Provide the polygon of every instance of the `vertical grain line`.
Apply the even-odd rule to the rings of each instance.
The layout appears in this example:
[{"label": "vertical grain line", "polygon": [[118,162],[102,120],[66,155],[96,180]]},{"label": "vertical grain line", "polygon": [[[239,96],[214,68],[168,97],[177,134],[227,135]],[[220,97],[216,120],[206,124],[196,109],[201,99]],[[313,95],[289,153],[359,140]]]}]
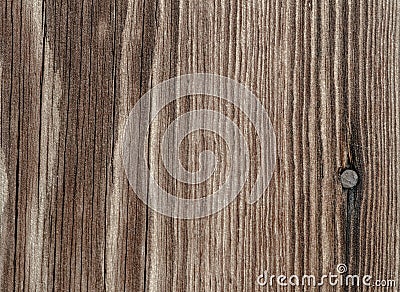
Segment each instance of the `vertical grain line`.
[{"label": "vertical grain line", "polygon": [[[129,76],[128,62],[129,46],[131,39],[131,33],[133,17],[133,1],[128,1],[127,11],[122,36],[122,45],[120,69],[119,75],[120,81],[120,97],[117,103],[118,113],[119,117],[117,123],[117,133],[114,145],[114,149],[112,168],[113,183],[112,187],[112,191],[109,198],[110,204],[108,215],[107,234],[106,243],[107,241],[107,252],[106,256],[107,268],[107,275],[106,280],[107,286],[107,290],[112,291],[116,291],[117,287],[116,281],[118,280],[117,269],[119,249],[118,245],[119,229],[127,224],[127,218],[121,218],[121,199],[124,186],[124,172],[122,162],[122,142],[125,123],[128,113],[128,109],[129,103],[128,98],[129,94],[128,90]],[[126,281],[126,273],[123,281]]]},{"label": "vertical grain line", "polygon": [[39,128],[38,191],[38,197],[34,199],[31,205],[31,224],[30,232],[26,235],[29,239],[28,254],[30,258],[29,277],[29,289],[34,290],[47,290],[48,269],[47,265],[43,264],[43,257],[48,257],[49,250],[44,245],[45,241],[44,234],[47,229],[45,225],[45,218],[48,207],[50,194],[54,190],[55,178],[55,165],[58,145],[60,122],[59,105],[59,101],[62,95],[61,79],[59,71],[54,71],[54,56],[46,35],[46,25],[45,2],[40,0],[26,1],[24,7],[28,15],[32,15],[32,33],[37,63],[41,64],[40,75],[40,124]]},{"label": "vertical grain line", "polygon": [[[5,155],[0,143],[0,286],[4,281],[3,277],[5,264],[4,264],[7,244],[6,243],[7,237],[5,233],[6,232],[5,227],[7,226],[5,222],[7,219],[4,214],[5,208],[9,199],[9,186]],[[3,62],[0,57],[0,116],[2,113],[2,100],[3,84],[2,80],[3,74]],[[0,127],[0,138],[2,131],[2,127]]]}]

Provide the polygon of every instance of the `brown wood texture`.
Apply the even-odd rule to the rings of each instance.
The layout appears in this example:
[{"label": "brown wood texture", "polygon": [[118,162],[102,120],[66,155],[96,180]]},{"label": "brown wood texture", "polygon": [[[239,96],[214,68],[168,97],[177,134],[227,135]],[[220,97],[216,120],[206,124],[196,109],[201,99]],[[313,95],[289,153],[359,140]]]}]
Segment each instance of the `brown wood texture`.
[{"label": "brown wood texture", "polygon": [[[400,286],[400,2],[396,0],[271,0],[223,1],[125,0],[106,1],[94,0],[1,0],[0,55],[1,102],[0,113],[0,291],[279,291],[284,288],[257,285],[257,277],[264,271],[277,275],[324,274],[335,271],[338,264],[346,264],[351,274],[370,274],[376,279],[394,279]],[[128,182],[122,164],[121,149],[124,125],[129,112],[144,93],[160,82],[183,74],[200,72],[217,74],[231,78],[247,86],[262,102],[275,130],[278,152],[277,164],[269,187],[257,203],[249,204],[245,200],[247,189],[222,211],[202,219],[188,220],[169,218],[150,209],[138,198]],[[190,189],[166,178],[157,153],[160,137],[167,124],[179,113],[209,106],[228,116],[237,115],[215,100],[194,96],[175,101],[161,116],[148,142],[151,147],[151,168],[164,187],[183,197],[194,197],[212,192],[225,177],[226,167],[208,183]],[[208,147],[224,158],[225,144],[212,133],[201,133],[188,139],[180,156],[183,166],[197,168],[198,148]],[[353,190],[342,189],[339,176],[344,168],[354,168],[361,178]],[[290,291],[376,291],[368,287],[350,288],[325,286],[320,288],[286,287]],[[248,127],[240,116],[235,120],[240,128]],[[256,163],[251,165],[251,174],[258,172]],[[248,131],[250,140],[255,133]]]}]

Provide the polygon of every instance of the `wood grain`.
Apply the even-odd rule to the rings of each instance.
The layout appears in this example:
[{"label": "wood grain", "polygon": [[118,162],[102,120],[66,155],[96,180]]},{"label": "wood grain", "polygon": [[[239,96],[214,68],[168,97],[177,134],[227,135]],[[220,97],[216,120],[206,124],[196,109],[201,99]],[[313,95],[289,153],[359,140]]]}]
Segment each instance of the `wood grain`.
[{"label": "wood grain", "polygon": [[[276,275],[324,274],[336,271],[337,264],[346,264],[351,274],[372,275],[374,279],[394,279],[400,286],[400,3],[396,0],[323,0],[173,1],[155,0],[81,1],[3,0],[1,4],[0,87],[0,291],[280,291],[278,286],[262,287],[255,281],[263,271]],[[130,111],[143,94],[162,81],[188,73],[214,73],[231,78],[245,85],[259,98],[271,120],[277,136],[278,160],[270,185],[258,202],[247,204],[248,187],[224,210],[202,219],[183,220],[166,217],[150,209],[136,196],[125,175],[121,153],[125,122]],[[233,119],[246,133],[253,156],[250,171],[250,182],[257,176],[257,147],[252,129],[241,114],[208,96],[190,96],[176,101],[161,113],[149,137],[151,170],[164,188],[180,197],[193,198],[212,193],[225,180],[229,164],[226,145],[212,133],[200,133],[186,139],[179,158],[185,167],[197,169],[199,151],[205,147],[219,155],[224,165],[207,184],[189,187],[168,178],[159,156],[160,139],[168,124],[181,113],[204,108],[212,108]],[[339,177],[342,169],[355,169],[361,178],[354,190],[342,189]],[[350,288],[326,286],[322,288],[288,287],[289,291],[370,291],[368,287]]]}]

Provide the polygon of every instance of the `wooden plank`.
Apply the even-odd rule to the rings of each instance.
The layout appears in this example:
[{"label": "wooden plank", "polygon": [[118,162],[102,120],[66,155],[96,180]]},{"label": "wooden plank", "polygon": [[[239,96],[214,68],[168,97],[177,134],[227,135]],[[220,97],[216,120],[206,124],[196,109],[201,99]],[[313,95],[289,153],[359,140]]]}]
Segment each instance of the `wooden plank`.
[{"label": "wooden plank", "polygon": [[[350,275],[370,275],[377,279],[395,280],[400,286],[400,199],[400,98],[400,7],[398,1],[368,0],[216,1],[76,1],[6,0],[1,3],[0,87],[0,290],[115,291],[273,291],[281,289],[275,280],[273,287],[259,285],[256,278],[265,271],[269,275],[321,275],[336,271],[338,264],[345,264]],[[183,113],[206,108],[219,112],[235,122],[249,144],[249,180],[236,199],[223,210],[200,219],[186,220],[162,215],[141,201],[128,181],[124,167],[124,127],[130,112],[144,94],[165,80],[191,73],[210,73],[228,77],[244,85],[256,95],[271,120],[276,136],[278,158],[269,187],[254,205],[247,202],[252,185],[260,174],[260,148],[254,128],[240,110],[216,97],[194,95],[178,99],[163,110],[153,124],[147,140],[149,168],[161,187],[180,198],[193,199],[212,194],[228,179],[231,165],[244,161],[238,157],[230,158],[226,141],[210,131],[201,131],[185,138],[177,158],[171,150],[167,156],[192,171],[200,169],[199,153],[205,149],[215,152],[220,160],[215,174],[207,182],[192,186],[178,181],[164,168],[160,147],[163,135],[169,124]],[[341,172],[346,169],[354,169],[359,177],[357,186],[350,189],[341,187]],[[353,288],[325,285],[323,291],[369,290],[368,286]],[[218,131],[224,132],[228,125],[222,118],[208,121]],[[148,114],[159,105],[153,97]],[[295,291],[313,290],[309,287],[291,287]],[[156,191],[150,188],[149,197]]]}]

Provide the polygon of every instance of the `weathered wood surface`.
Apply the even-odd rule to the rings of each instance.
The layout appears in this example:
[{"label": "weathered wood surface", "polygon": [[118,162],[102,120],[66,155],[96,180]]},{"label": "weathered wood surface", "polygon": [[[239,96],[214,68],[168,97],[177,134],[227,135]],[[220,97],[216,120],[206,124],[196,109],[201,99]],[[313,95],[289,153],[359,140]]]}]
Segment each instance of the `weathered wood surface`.
[{"label": "weathered wood surface", "polygon": [[[260,287],[256,282],[257,276],[264,270],[277,275],[323,274],[335,271],[337,264],[345,263],[353,274],[370,274],[379,279],[400,279],[400,3],[396,0],[331,1],[305,0],[273,1],[158,1],[152,0],[84,1],[3,0],[1,4],[0,76],[1,80],[0,223],[0,291],[103,291],[277,291],[277,287]],[[197,72],[206,72],[227,76],[244,84],[258,96],[270,117],[276,133],[279,158],[269,187],[260,200],[250,206],[242,195],[224,210],[203,219],[183,220],[168,218],[146,207],[129,186],[122,165],[120,150],[124,123],[129,112],[142,95],[156,84],[175,76]],[[177,101],[159,122],[164,126],[178,111],[199,108],[205,105],[193,98]],[[356,168],[361,180],[354,190],[343,190],[339,178],[340,171],[347,167]],[[184,165],[197,163],[188,140],[187,152],[180,157]],[[218,178],[208,185],[199,186],[196,192],[207,193],[220,183]],[[157,145],[160,132],[156,127],[148,145]],[[177,193],[185,197],[196,194],[178,186]],[[162,183],[168,189],[176,188],[175,182],[167,180]],[[223,145],[210,143],[215,151],[224,151]],[[324,287],[322,291],[345,291],[337,287]],[[162,168],[153,169],[163,178]],[[226,108],[213,106],[228,115]],[[203,139],[219,139],[203,135]],[[309,290],[299,286],[298,291]]]}]

